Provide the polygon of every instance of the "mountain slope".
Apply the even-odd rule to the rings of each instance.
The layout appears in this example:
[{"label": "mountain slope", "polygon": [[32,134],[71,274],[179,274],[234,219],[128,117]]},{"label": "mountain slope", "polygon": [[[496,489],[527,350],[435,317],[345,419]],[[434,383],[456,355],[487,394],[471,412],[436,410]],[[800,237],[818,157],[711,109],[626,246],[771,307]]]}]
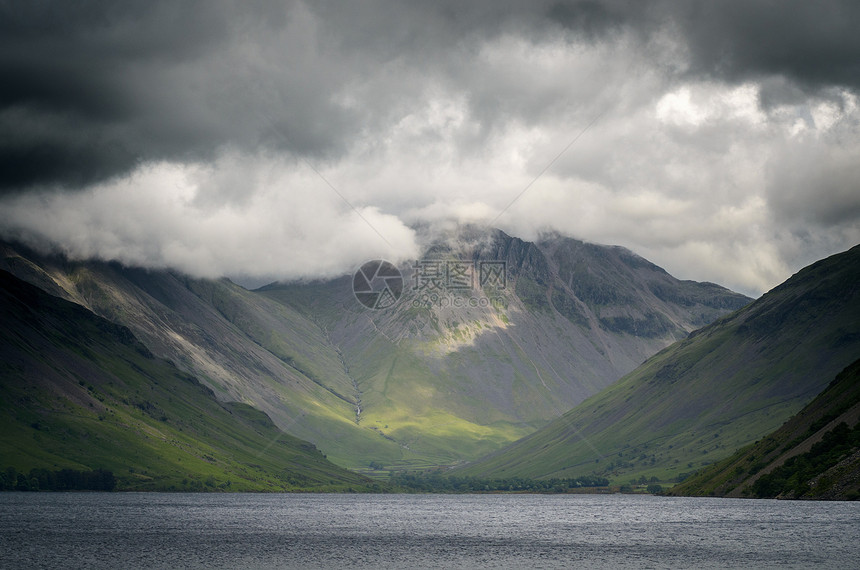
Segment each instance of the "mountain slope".
[{"label": "mountain slope", "polygon": [[348,464],[352,455],[399,457],[399,447],[371,431],[355,429],[351,383],[338,356],[317,326],[292,310],[225,280],[192,279],[169,271],[149,271],[100,262],[70,262],[59,257],[39,255],[22,247],[5,247],[4,265],[23,279],[77,303],[114,322],[127,326],[157,356],[168,359],[185,372],[195,375],[223,401],[240,401],[266,412],[282,430],[322,446],[334,461]]},{"label": "mountain slope", "polygon": [[368,488],[370,481],[328,462],[314,446],[280,432],[265,414],[243,403],[217,403],[213,393],[193,377],[154,357],[127,329],[96,316],[80,306],[49,295],[0,270],[0,409],[0,469],[12,467],[25,472],[33,468],[90,470],[101,468],[113,471],[121,490],[211,489],[244,490],[327,490]]},{"label": "mountain slope", "polygon": [[[398,304],[386,310],[368,310],[355,299],[350,278],[310,283],[274,284],[252,293],[226,280],[193,279],[168,271],[148,271],[99,262],[73,262],[6,245],[0,264],[23,279],[91,309],[94,313],[128,327],[152,352],[201,379],[222,401],[239,400],[265,411],[281,429],[315,444],[338,464],[363,469],[370,464],[412,468],[455,463],[479,457],[525,436],[620,377],[646,358],[699,326],[750,300],[715,285],[680,281],[623,248],[599,246],[553,236],[533,244],[495,232],[462,231],[434,244],[422,259],[401,268],[406,286]],[[416,284],[433,262],[470,264],[475,269],[485,262],[502,264],[505,280],[481,287],[478,279],[467,289],[430,291]],[[427,293],[439,294],[435,304]]]},{"label": "mountain slope", "polygon": [[860,498],[860,395],[860,359],[839,374],[833,382],[809,404],[777,430],[761,440],[724,460],[699,472],[672,489],[670,494],[678,496],[696,496],[761,497],[833,499]]},{"label": "mountain slope", "polygon": [[772,431],[817,395],[840,370],[858,357],[860,347],[860,246],[809,266],[755,302],[723,318],[656,354],[633,372],[532,435],[503,450],[464,468],[463,473],[486,476],[565,477],[596,473],[624,482],[641,477],[670,480],[720,459]]}]

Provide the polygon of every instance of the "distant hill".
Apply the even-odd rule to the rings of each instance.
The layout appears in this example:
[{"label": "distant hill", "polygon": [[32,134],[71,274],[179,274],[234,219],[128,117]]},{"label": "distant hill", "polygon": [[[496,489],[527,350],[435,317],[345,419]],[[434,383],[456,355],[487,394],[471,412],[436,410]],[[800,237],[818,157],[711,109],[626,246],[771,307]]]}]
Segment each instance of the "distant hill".
[{"label": "distant hill", "polygon": [[[128,327],[147,348],[212,389],[219,401],[243,401],[267,413],[278,427],[319,447],[337,464],[369,472],[378,468],[411,469],[461,463],[498,449],[529,434],[629,372],[648,357],[701,326],[752,300],[713,284],[682,281],[624,248],[591,244],[555,235],[531,243],[500,233],[464,228],[433,243],[420,260],[402,265],[403,295],[391,308],[374,310],[363,307],[352,293],[352,275],[332,280],[271,285],[251,292],[227,280],[193,279],[175,272],[124,267],[118,264],[42,255],[17,245],[0,246],[0,267],[52,294],[68,299],[117,324]],[[466,288],[439,281],[457,270],[469,271]],[[500,271],[495,282],[480,282],[483,264]]]},{"label": "distant hill", "polygon": [[212,392],[187,373],[154,356],[127,328],[107,321],[79,305],[52,296],[4,271],[0,273],[0,472],[28,473],[31,469],[91,471],[101,469],[112,472],[120,490],[226,490],[237,491],[328,490],[367,490],[373,484],[363,477],[332,464],[313,445],[280,432],[267,415],[243,403],[219,403]]},{"label": "distant hill", "polygon": [[824,391],[779,429],[754,444],[699,472],[671,490],[670,494],[678,496],[711,496],[776,498],[847,499],[860,499],[860,359],[839,374]]},{"label": "distant hill", "polygon": [[508,477],[570,477],[590,474],[603,475],[621,483],[656,479],[666,481],[680,480],[697,469],[720,460],[773,431],[822,391],[837,373],[860,356],[860,245],[807,267],[753,303],[690,334],[688,338],[659,352],[631,373],[530,436],[457,472],[464,475]]}]

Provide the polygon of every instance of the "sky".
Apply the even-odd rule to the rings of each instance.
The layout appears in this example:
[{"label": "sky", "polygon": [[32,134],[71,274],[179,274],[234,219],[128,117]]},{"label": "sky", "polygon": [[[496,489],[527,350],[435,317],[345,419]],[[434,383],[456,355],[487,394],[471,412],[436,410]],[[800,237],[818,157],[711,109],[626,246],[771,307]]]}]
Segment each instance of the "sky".
[{"label": "sky", "polygon": [[491,0],[209,1],[0,1],[0,237],[81,259],[94,258],[153,268],[172,268],[200,277],[228,276],[246,282],[333,277],[353,271],[367,259],[417,259],[428,236],[466,222],[496,228],[529,241],[548,231],[593,242],[625,246],[681,278],[715,282],[757,297],[809,263],[860,243],[860,33],[860,3],[853,1],[660,0],[510,1]]}]

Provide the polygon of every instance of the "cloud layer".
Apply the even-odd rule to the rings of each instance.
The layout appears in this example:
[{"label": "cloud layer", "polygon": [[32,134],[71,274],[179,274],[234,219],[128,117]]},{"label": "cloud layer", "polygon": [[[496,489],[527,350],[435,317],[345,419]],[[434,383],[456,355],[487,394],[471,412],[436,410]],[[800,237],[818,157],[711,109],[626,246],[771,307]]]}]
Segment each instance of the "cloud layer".
[{"label": "cloud layer", "polygon": [[410,258],[421,250],[413,226],[456,220],[492,224],[527,239],[548,228],[597,242],[626,245],[683,278],[715,281],[754,295],[774,286],[803,265],[860,242],[860,38],[860,6],[855,2],[703,2],[394,2],[369,0],[356,2],[43,3],[8,2],[0,10],[0,208],[0,235],[82,256],[154,267],[174,267],[200,276],[239,275],[257,279],[331,276],[346,272],[371,257]]}]

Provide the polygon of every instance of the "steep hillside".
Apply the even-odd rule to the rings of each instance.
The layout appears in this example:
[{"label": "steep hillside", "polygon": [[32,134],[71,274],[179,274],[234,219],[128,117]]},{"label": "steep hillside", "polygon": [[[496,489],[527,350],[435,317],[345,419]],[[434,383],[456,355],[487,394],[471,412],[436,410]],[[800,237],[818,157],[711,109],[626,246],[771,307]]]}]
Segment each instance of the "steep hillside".
[{"label": "steep hillside", "polygon": [[148,271],[102,262],[70,262],[58,257],[44,257],[20,247],[6,247],[2,266],[46,290],[80,304],[111,321],[128,327],[153,353],[200,379],[222,401],[240,401],[266,412],[282,430],[316,444],[337,463],[353,465],[354,456],[400,458],[400,447],[370,431],[356,428],[352,384],[336,351],[330,346],[323,331],[295,311],[225,280],[198,280],[168,271]]},{"label": "steep hillside", "polygon": [[486,476],[568,477],[595,473],[623,483],[653,477],[665,481],[673,480],[723,458],[777,428],[819,393],[838,372],[860,355],[860,246],[809,266],[755,302],[694,333],[650,358],[639,368],[537,432],[507,448],[465,468],[462,473]]},{"label": "steep hillside", "polygon": [[23,473],[33,468],[89,470],[108,469],[118,479],[118,488],[128,490],[357,490],[369,488],[371,482],[331,463],[313,445],[280,432],[265,414],[242,403],[218,403],[211,390],[165,361],[156,358],[128,329],[111,323],[80,306],[49,295],[5,272],[0,273],[0,470],[12,467]]},{"label": "steep hillside", "polygon": [[804,498],[845,500],[860,498],[860,359],[841,372],[820,395],[776,431],[726,459],[699,472],[671,490],[673,496],[703,496]]},{"label": "steep hillside", "polygon": [[[371,465],[410,468],[457,463],[489,453],[528,434],[606,386],[651,355],[698,327],[750,300],[715,285],[678,281],[652,264],[622,248],[593,245],[554,236],[533,244],[502,234],[463,231],[433,245],[422,259],[403,266],[403,297],[388,309],[372,310],[361,305],[353,294],[351,277],[322,282],[272,285],[252,293],[226,280],[195,280],[172,272],[126,268],[114,263],[76,262],[40,255],[19,247],[6,246],[0,265],[26,280],[129,328],[155,355],[165,358],[211,387],[219,399],[243,401],[266,412],[279,427],[318,446],[338,464],[361,469]],[[451,282],[433,283],[429,271],[457,266],[470,270],[468,287],[449,287]],[[495,281],[481,282],[480,270],[486,263],[500,271]]]}]

